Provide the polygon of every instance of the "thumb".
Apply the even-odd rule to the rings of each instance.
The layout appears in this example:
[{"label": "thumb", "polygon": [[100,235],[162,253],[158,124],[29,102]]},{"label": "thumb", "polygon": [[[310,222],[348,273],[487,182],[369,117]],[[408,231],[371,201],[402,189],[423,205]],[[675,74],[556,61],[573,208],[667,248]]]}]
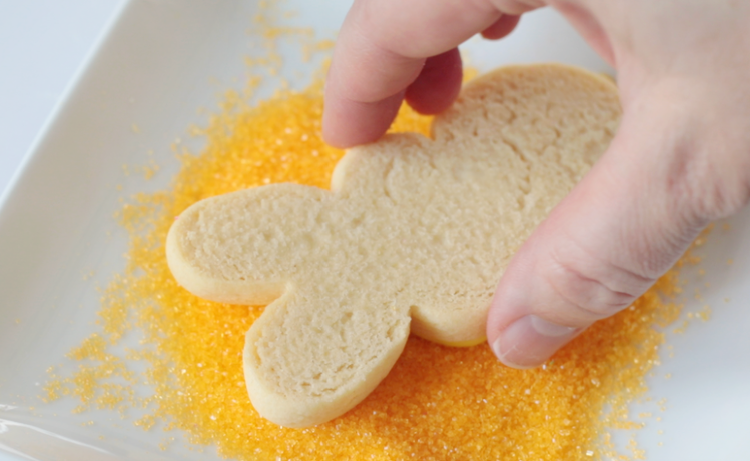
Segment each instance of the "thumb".
[{"label": "thumb", "polygon": [[702,163],[695,160],[701,155],[687,155],[685,147],[694,145],[685,135],[686,131],[673,115],[647,108],[624,116],[617,134],[606,153],[583,180],[553,211],[515,255],[497,288],[488,316],[487,337],[494,352],[504,364],[518,368],[528,368],[541,365],[560,348],[597,320],[608,317],[627,307],[673,265],[709,220],[696,211],[698,206],[691,201],[690,181]]}]

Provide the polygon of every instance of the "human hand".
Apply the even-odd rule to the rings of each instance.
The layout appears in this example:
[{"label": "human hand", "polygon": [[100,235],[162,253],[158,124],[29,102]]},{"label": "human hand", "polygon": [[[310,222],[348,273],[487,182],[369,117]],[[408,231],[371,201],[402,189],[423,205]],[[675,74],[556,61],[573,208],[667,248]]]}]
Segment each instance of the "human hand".
[{"label": "human hand", "polygon": [[498,358],[507,365],[521,368],[537,366],[595,321],[611,316],[628,306],[669,269],[708,222],[738,212],[750,199],[750,26],[750,3],[730,0],[567,0],[478,0],[469,2],[445,0],[356,0],[340,33],[326,87],[323,133],[327,141],[342,148],[375,140],[387,130],[404,98],[422,113],[437,113],[448,107],[459,93],[461,65],[456,46],[480,31],[488,38],[499,38],[510,33],[523,13],[548,4],[563,14],[592,47],[617,70],[623,113],[622,123],[607,152],[574,190],[552,212],[516,254],[500,282],[488,315],[487,338]]}]

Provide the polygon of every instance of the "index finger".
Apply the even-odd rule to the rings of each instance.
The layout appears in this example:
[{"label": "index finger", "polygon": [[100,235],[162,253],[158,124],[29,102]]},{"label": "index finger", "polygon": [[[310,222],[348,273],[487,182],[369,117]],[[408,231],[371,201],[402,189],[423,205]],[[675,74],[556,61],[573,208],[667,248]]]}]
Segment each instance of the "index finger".
[{"label": "index finger", "polygon": [[374,141],[386,131],[398,111],[406,89],[419,75],[427,58],[447,52],[477,33],[492,25],[500,18],[501,12],[488,0],[473,1],[457,0],[356,0],[347,16],[340,33],[326,85],[323,121],[323,135],[330,144],[343,147]]}]

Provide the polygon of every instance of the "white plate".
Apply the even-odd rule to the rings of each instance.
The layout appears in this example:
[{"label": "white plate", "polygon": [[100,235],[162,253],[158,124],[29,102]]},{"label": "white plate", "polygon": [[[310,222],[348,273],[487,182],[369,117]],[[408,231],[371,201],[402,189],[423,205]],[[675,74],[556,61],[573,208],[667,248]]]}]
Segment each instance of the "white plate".
[{"label": "white plate", "polygon": [[[176,446],[164,453],[157,447],[165,436],[160,432],[145,432],[113,413],[100,412],[72,415],[73,402],[66,400],[42,407],[37,400],[48,367],[64,362],[63,355],[94,330],[99,293],[95,290],[123,268],[126,236],[112,218],[122,196],[165,188],[177,167],[169,144],[186,133],[187,126],[205,121],[195,110],[215,107],[222,90],[241,87],[248,73],[242,58],[257,52],[248,33],[258,2],[235,0],[133,0],[126,4],[30,155],[0,206],[0,459],[79,460],[218,459],[210,448],[203,454]],[[731,221],[730,231],[716,230],[705,251],[707,275],[697,282],[705,300],[699,303],[690,296],[686,310],[699,310],[705,303],[713,307],[713,318],[707,323],[694,323],[685,334],[669,336],[676,357],[664,361],[651,385],[651,395],[669,399],[661,422],[647,427],[639,437],[651,460],[750,460],[750,333],[750,239],[750,209]],[[511,37],[497,44],[473,39],[467,47],[473,65],[485,69],[511,62],[562,61],[604,71],[607,67],[553,11],[530,13]],[[283,8],[299,12],[289,23],[314,26],[319,37],[333,37],[347,9],[348,1],[284,2]],[[302,68],[299,54],[292,47],[280,49],[287,63],[286,76],[296,82],[298,72],[318,67],[317,62]],[[122,165],[147,165],[150,151],[162,170],[150,181],[135,173],[125,176]]]}]

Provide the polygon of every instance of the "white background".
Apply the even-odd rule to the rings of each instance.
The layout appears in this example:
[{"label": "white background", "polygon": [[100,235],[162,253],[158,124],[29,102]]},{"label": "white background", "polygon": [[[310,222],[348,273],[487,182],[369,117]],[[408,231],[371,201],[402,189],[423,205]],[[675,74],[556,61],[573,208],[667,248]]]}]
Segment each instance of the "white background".
[{"label": "white background", "polygon": [[118,0],[0,0],[0,197],[8,187],[11,179],[54,109],[102,31],[122,1]]},{"label": "white background", "polygon": [[[108,22],[121,4],[121,0],[0,0],[0,198],[4,194],[17,170],[50,116]],[[18,459],[0,453],[0,461]]]}]

